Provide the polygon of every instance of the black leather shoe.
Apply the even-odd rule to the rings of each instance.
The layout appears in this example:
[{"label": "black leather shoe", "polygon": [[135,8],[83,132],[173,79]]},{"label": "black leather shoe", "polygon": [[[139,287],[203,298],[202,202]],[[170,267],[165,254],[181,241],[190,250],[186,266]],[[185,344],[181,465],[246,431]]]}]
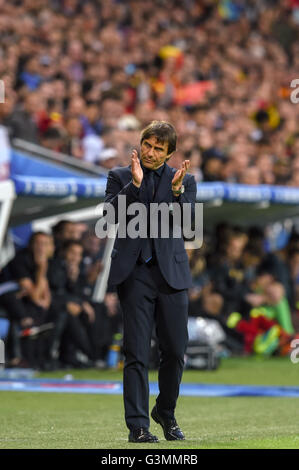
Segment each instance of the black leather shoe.
[{"label": "black leather shoe", "polygon": [[163,429],[164,435],[166,440],[182,440],[186,439],[183,433],[179,427],[175,419],[176,418],[170,419],[163,419],[159,414],[157,410],[157,409],[156,405],[151,412],[151,416],[155,422],[161,425]]},{"label": "black leather shoe", "polygon": [[143,428],[137,428],[139,429],[132,430],[129,435],[129,442],[138,443],[155,443],[159,442],[157,437],[151,434],[147,429]]}]

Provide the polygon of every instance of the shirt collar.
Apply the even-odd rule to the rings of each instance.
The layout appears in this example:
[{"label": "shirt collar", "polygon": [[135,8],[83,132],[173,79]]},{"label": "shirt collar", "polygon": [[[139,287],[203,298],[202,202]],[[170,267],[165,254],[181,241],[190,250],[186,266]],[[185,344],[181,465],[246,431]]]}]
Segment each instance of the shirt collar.
[{"label": "shirt collar", "polygon": [[161,176],[163,171],[165,167],[165,163],[157,169],[156,170],[152,170],[148,168],[143,166],[142,162],[140,161],[142,169],[146,172],[144,173],[148,173],[149,171],[153,171],[156,175]]}]

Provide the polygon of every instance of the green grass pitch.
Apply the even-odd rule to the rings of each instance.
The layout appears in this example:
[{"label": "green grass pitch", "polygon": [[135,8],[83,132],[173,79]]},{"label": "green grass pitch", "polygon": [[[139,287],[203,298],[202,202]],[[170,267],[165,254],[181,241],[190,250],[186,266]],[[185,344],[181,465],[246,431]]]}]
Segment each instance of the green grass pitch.
[{"label": "green grass pitch", "polygon": [[[299,439],[298,398],[238,397],[211,398],[193,397],[179,397],[176,418],[186,436],[186,441],[178,443],[165,441],[161,428],[152,421],[150,430],[159,437],[161,443],[148,445],[127,443],[128,431],[124,423],[122,396],[54,393],[0,392],[0,449],[135,449],[216,449],[299,448]],[[235,384],[299,386],[299,364],[292,364],[289,358],[275,358],[258,360],[254,358],[233,358],[223,360],[218,371],[185,371],[183,378],[185,382]],[[121,380],[123,374],[119,371],[74,370],[39,374],[39,376],[60,378],[69,372],[77,379]],[[157,372],[150,372],[150,381],[157,381]],[[155,396],[150,398],[150,407],[154,405]]]}]

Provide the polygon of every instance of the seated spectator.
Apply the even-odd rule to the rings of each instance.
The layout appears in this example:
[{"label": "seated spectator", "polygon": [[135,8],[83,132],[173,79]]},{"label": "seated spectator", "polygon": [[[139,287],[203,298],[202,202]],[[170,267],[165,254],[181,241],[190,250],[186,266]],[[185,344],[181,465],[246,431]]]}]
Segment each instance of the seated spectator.
[{"label": "seated spectator", "polygon": [[45,342],[41,336],[36,341],[26,336],[21,343],[21,357],[13,357],[13,364],[16,365],[24,358],[30,366],[40,368],[44,366],[44,362],[50,358],[55,344],[59,341],[64,325],[66,317],[60,306],[52,296],[47,277],[48,273],[49,261],[54,252],[54,245],[52,236],[42,232],[36,232],[31,237],[28,247],[18,252],[3,270],[1,280],[10,281],[16,281],[19,285],[17,292],[10,292],[1,296],[0,299],[1,304],[7,310],[9,317],[17,323],[21,329],[36,326],[38,327],[47,323],[53,323],[52,332]]},{"label": "seated spectator", "polygon": [[94,285],[100,272],[101,272],[103,268],[102,259],[104,252],[105,245],[105,241],[97,237],[93,229],[91,229],[83,234],[82,239],[83,251],[81,271],[86,277],[88,283],[92,286]]},{"label": "seated spectator", "polygon": [[247,293],[246,298],[247,302],[251,304],[251,306],[257,310],[261,309],[261,313],[271,320],[275,320],[283,329],[288,334],[294,334],[294,329],[292,324],[291,313],[288,301],[285,294],[285,290],[282,284],[276,280],[272,273],[268,271],[262,264],[258,271],[256,279],[253,281],[252,285],[253,293]]},{"label": "seated spectator", "polygon": [[86,362],[91,365],[97,361],[104,361],[108,346],[111,341],[111,330],[109,321],[104,304],[96,303],[92,301],[88,281],[85,276],[80,270],[83,253],[83,246],[81,242],[76,240],[68,240],[64,242],[59,257],[54,258],[50,266],[49,273],[49,283],[52,291],[55,296],[63,306],[68,315],[66,328],[64,334],[61,355],[61,360],[66,363],[74,366],[80,364],[75,356],[77,350],[84,354],[90,362]]},{"label": "seated spectator", "polygon": [[238,311],[242,310],[242,305],[245,294],[249,289],[245,279],[245,275],[244,266],[242,262],[242,255],[247,239],[246,235],[242,233],[232,232],[225,243],[224,248],[224,253],[217,261],[215,257],[209,267],[209,275],[213,282],[214,290],[220,293],[224,299],[224,310],[223,314],[227,315],[234,311]]},{"label": "seated spectator", "polygon": [[264,255],[264,250],[253,240],[249,238],[249,242],[246,245],[243,251],[242,258],[242,262],[244,266],[245,274],[245,278],[248,283],[252,282],[256,277],[256,273],[259,266],[262,262]]},{"label": "seated spectator", "polygon": [[79,224],[73,221],[69,220],[61,220],[55,224],[52,228],[52,233],[54,238],[55,248],[55,254],[57,255],[62,247],[63,243],[68,240],[80,240],[81,236],[81,232]]}]

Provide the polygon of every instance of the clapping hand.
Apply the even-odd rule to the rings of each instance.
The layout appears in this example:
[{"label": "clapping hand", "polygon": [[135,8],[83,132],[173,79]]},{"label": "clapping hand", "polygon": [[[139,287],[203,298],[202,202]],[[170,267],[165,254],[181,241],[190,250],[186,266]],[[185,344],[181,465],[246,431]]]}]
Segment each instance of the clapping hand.
[{"label": "clapping hand", "polygon": [[139,188],[142,182],[143,178],[143,171],[141,167],[140,162],[138,155],[138,153],[136,149],[135,148],[132,152],[131,159],[132,157],[131,164],[131,168],[133,183],[135,186]]},{"label": "clapping hand", "polygon": [[177,170],[172,180],[172,190],[175,191],[179,191],[182,185],[183,180],[190,165],[190,160],[184,160],[182,163],[181,168]]}]

